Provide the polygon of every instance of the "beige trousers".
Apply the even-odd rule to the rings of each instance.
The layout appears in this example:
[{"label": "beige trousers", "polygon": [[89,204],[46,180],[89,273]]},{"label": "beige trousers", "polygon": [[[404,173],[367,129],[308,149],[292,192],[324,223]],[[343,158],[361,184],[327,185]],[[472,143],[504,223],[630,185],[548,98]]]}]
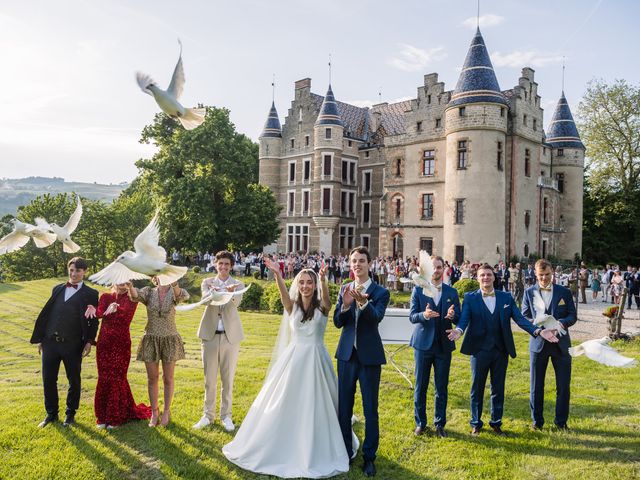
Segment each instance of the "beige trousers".
[{"label": "beige trousers", "polygon": [[212,340],[202,340],[201,349],[205,380],[204,413],[212,422],[215,418],[216,402],[216,395],[218,371],[220,371],[221,383],[221,401],[220,418],[223,419],[231,415],[233,387],[233,381],[236,369],[240,344],[231,344],[228,340],[226,334],[216,334]]}]

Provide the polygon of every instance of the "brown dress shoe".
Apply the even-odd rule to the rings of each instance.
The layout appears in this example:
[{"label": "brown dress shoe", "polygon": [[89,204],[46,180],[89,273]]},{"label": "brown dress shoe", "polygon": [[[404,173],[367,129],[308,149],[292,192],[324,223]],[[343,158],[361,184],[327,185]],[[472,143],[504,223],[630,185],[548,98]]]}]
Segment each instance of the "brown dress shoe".
[{"label": "brown dress shoe", "polygon": [[416,436],[420,436],[423,435],[425,430],[422,427],[418,426],[417,426],[414,431],[414,433]]},{"label": "brown dress shoe", "polygon": [[480,432],[481,428],[476,426],[475,425],[472,429],[471,434],[472,436],[476,437],[480,435]]},{"label": "brown dress shoe", "polygon": [[502,430],[500,426],[492,426],[492,428],[495,434],[502,437],[507,437],[507,434],[503,431]]}]

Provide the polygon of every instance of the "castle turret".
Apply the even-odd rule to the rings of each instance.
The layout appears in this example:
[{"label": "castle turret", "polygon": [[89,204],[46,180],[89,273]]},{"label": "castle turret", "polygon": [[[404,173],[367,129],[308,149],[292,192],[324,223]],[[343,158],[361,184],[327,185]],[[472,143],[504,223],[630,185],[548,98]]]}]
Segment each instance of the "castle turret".
[{"label": "castle turret", "polygon": [[563,91],[560,98],[548,129],[546,141],[552,148],[552,170],[560,195],[558,206],[560,218],[560,226],[566,233],[558,245],[557,256],[563,259],[573,259],[576,255],[581,256],[582,248],[583,192],[583,184],[585,149],[580,137],[569,106]]},{"label": "castle turret", "polygon": [[278,199],[278,190],[280,171],[280,158],[282,146],[282,137],[281,126],[275,105],[273,102],[263,130],[259,138],[259,182],[269,187]]},{"label": "castle turret", "polygon": [[494,263],[505,255],[506,241],[505,219],[508,214],[505,210],[505,195],[506,185],[505,172],[495,159],[506,146],[508,102],[501,91],[487,50],[479,28],[472,41],[456,86],[445,113],[446,155],[445,194],[445,215],[443,223],[443,257],[460,261],[464,259]]},{"label": "castle turret", "polygon": [[337,248],[337,242],[333,242],[335,228],[340,220],[341,210],[345,208],[341,201],[343,140],[344,128],[339,109],[330,84],[328,90],[321,106],[320,111],[314,126],[314,179],[319,190],[313,209],[313,219],[319,230],[319,245],[318,250],[328,255],[333,253]]}]

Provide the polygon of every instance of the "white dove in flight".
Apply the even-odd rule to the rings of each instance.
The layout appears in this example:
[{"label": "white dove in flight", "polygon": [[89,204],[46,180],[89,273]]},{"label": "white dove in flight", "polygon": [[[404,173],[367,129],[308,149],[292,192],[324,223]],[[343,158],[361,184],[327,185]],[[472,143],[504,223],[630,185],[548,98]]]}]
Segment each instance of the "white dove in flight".
[{"label": "white dove in flight", "polygon": [[608,337],[604,337],[600,339],[589,340],[575,347],[569,348],[570,355],[574,357],[584,355],[590,359],[607,366],[628,368],[637,365],[637,360],[632,358],[626,357],[617,352],[615,349],[608,345],[612,340]]},{"label": "white dove in flight", "polygon": [[185,305],[181,305],[174,307],[178,311],[190,311],[202,305],[209,306],[221,306],[230,302],[232,298],[242,295],[251,287],[252,283],[249,283],[248,286],[243,289],[237,291],[229,292],[211,290],[198,302]]},{"label": "white dove in flight", "polygon": [[408,283],[412,282],[422,288],[425,295],[433,298],[436,294],[436,290],[432,283],[432,276],[434,272],[434,268],[433,261],[429,253],[424,250],[420,250],[419,255],[419,259],[418,272],[412,272],[409,274],[409,278],[402,278],[399,280],[403,283]]},{"label": "white dove in flight", "polygon": [[12,252],[18,250],[28,243],[31,237],[38,248],[43,248],[52,244],[56,239],[56,235],[47,231],[41,227],[22,222],[15,218],[10,221],[15,229],[0,240],[0,255]]},{"label": "white dove in flight", "polygon": [[552,329],[557,330],[557,337],[564,336],[567,332],[563,325],[551,315],[545,314],[546,306],[544,300],[539,291],[533,290],[533,304],[535,312],[535,317],[533,322],[536,326],[547,329]]},{"label": "white dove in flight", "polygon": [[61,227],[55,223],[49,224],[44,218],[36,218],[35,221],[37,226],[43,229],[53,232],[57,238],[63,245],[63,251],[66,253],[74,253],[80,250],[81,247],[74,242],[71,238],[71,234],[75,231],[77,227],[83,212],[82,205],[79,197],[77,197],[77,206],[74,212],[63,227]]},{"label": "white dove in flight", "polygon": [[130,280],[147,279],[156,276],[159,281],[160,285],[168,285],[176,281],[185,275],[188,267],[170,265],[166,263],[166,250],[159,245],[159,232],[156,214],[149,224],[136,238],[134,242],[135,252],[129,251],[124,252],[112,263],[100,271],[89,277],[90,281],[103,285],[111,285],[124,283]]},{"label": "white dove in flight", "polygon": [[150,76],[140,72],[136,73],[137,82],[142,91],[154,97],[161,110],[171,117],[179,120],[185,129],[191,130],[197,127],[203,123],[206,111],[206,108],[185,108],[178,101],[182,93],[185,81],[184,70],[182,60],[182,42],[178,39],[180,46],[180,55],[177,63],[175,67],[171,81],[167,90],[160,89]]}]

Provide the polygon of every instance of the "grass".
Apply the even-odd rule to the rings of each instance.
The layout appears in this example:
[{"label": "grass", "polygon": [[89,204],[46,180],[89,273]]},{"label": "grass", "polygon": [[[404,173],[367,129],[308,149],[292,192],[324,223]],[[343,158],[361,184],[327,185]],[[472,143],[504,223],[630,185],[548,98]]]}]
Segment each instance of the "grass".
[{"label": "grass", "polygon": [[[468,357],[454,353],[450,380],[447,439],[414,436],[412,392],[403,378],[389,364],[383,368],[380,395],[380,446],[376,463],[380,479],[465,479],[488,478],[546,479],[575,478],[593,474],[610,479],[640,478],[640,369],[610,369],[580,357],[574,361],[570,424],[571,432],[544,431],[531,433],[528,402],[529,382],[526,334],[515,334],[519,356],[510,362],[507,379],[504,427],[511,437],[499,438],[486,431],[478,439],[468,436],[470,370]],[[83,365],[83,394],[75,428],[66,429],[57,424],[41,430],[35,426],[44,416],[39,358],[35,346],[28,344],[35,317],[48,297],[55,280],[41,280],[0,286],[0,478],[129,479],[238,479],[267,478],[243,471],[225,460],[220,448],[233,437],[218,424],[201,432],[191,429],[202,413],[203,382],[199,344],[195,336],[201,310],[178,314],[178,327],[186,343],[187,357],[176,366],[176,386],[172,424],[167,428],[148,429],[145,422],[133,422],[113,431],[96,430],[92,404],[96,381],[95,350]],[[262,313],[241,313],[247,338],[242,344],[235,384],[234,417],[239,424],[260,388],[269,360],[280,317]],[[132,359],[129,378],[137,402],[147,401],[144,365]],[[547,402],[544,416],[550,425],[553,419],[554,377],[551,367],[547,379]],[[132,325],[134,351],[145,325],[145,309],[141,306]],[[340,332],[329,323],[325,342],[332,355]],[[614,345],[628,356],[640,357],[640,342]],[[363,478],[358,458],[350,473],[336,478]],[[408,349],[398,355],[400,362],[412,365],[412,352]],[[433,393],[431,386],[428,398],[428,416],[432,421]],[[65,394],[65,376],[60,371],[61,405]],[[361,439],[364,425],[360,422],[354,426]],[[364,418],[357,398],[357,416]]]}]

